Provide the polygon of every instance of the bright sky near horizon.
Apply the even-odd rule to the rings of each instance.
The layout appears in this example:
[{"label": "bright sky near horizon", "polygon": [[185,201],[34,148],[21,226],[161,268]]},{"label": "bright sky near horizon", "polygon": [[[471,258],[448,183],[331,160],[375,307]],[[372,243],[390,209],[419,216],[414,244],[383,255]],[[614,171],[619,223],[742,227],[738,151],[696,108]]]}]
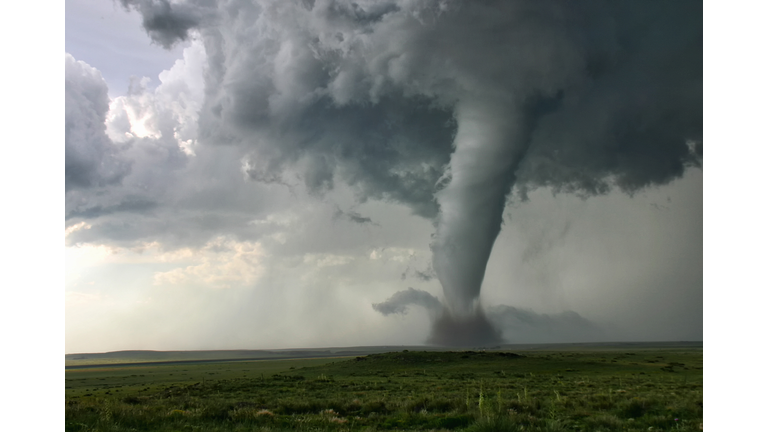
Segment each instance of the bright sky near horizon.
[{"label": "bright sky near horizon", "polygon": [[[450,305],[433,262],[433,251],[463,239],[461,230],[498,223],[484,221],[485,204],[456,229],[439,211],[462,199],[460,181],[496,170],[504,174],[486,182],[513,189],[500,206],[501,229],[490,253],[478,302],[507,342],[547,342],[703,340],[703,174],[700,165],[702,82],[700,16],[688,22],[686,9],[668,11],[669,21],[652,19],[658,11],[638,9],[631,19],[621,11],[577,10],[579,19],[561,21],[563,2],[526,10],[517,3],[492,14],[480,7],[456,12],[457,2],[379,2],[287,2],[295,7],[259,2],[236,8],[203,1],[172,1],[168,10],[152,7],[163,2],[127,1],[130,11],[111,1],[66,0],[66,225],[65,336],[67,353],[124,350],[233,349],[422,344],[430,337],[434,317],[429,298]],[[459,163],[453,148],[473,148],[460,139],[468,134],[478,146],[511,155],[509,164],[499,167],[486,161]],[[642,35],[610,27],[610,20],[652,20],[659,30]],[[490,107],[505,120],[476,122],[470,113]]]}]

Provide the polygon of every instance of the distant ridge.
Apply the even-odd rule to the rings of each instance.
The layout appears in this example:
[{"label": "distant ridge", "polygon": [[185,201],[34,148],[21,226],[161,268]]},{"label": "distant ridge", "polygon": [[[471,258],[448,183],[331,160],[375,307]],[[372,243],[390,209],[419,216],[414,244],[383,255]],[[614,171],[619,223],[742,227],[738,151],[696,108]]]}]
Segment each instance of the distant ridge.
[{"label": "distant ridge", "polygon": [[304,349],[300,348],[265,350],[210,350],[176,351],[130,350],[99,353],[74,353],[65,355],[65,366],[106,365],[165,362],[204,361],[222,361],[259,360],[324,357],[335,357],[356,356],[409,349],[434,350],[434,347],[390,346],[372,347],[315,348]]},{"label": "distant ridge", "polygon": [[97,353],[74,353],[65,355],[65,367],[108,365],[116,366],[125,364],[148,363],[230,361],[295,359],[319,357],[350,357],[405,350],[422,351],[498,350],[503,351],[546,350],[604,350],[631,348],[638,349],[666,349],[703,347],[703,341],[679,341],[675,342],[628,342],[529,344],[505,344],[464,348],[425,346],[374,346],[276,349],[266,350],[203,350],[181,351],[130,350]]}]

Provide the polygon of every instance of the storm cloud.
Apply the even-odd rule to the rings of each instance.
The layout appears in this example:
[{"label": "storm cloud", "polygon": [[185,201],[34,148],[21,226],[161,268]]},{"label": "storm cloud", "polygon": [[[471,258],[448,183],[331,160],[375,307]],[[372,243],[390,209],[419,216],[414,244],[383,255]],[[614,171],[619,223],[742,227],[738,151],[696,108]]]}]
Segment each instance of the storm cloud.
[{"label": "storm cloud", "polygon": [[[348,2],[344,1],[219,3],[207,1],[166,2],[123,1],[143,14],[148,35],[161,44],[184,40],[190,28],[199,32],[208,52],[207,96],[201,119],[203,133],[211,143],[240,142],[259,148],[258,157],[271,160],[263,169],[276,172],[283,164],[304,161],[309,186],[319,187],[337,175],[361,188],[361,196],[404,201],[426,216],[435,216],[438,208],[425,209],[450,157],[462,102],[496,99],[494,112],[508,121],[516,121],[526,127],[525,149],[518,164],[506,168],[518,187],[547,185],[587,194],[601,193],[615,185],[629,192],[680,177],[686,166],[696,165],[702,153],[702,30],[700,1],[638,3],[593,1],[491,2]],[[526,114],[517,121],[501,107]],[[151,25],[162,16],[165,27]],[[190,13],[208,19],[186,19]],[[516,145],[509,138],[504,146]]]},{"label": "storm cloud", "polygon": [[[152,118],[167,119],[153,128],[158,133],[130,138],[134,150],[154,146],[165,150],[163,163],[174,169],[156,172],[181,185],[182,174],[214,173],[214,163],[190,162],[179,139],[180,123],[196,125],[195,151],[238,155],[242,175],[260,185],[292,188],[299,182],[313,196],[323,196],[343,184],[352,190],[358,203],[375,200],[400,204],[434,224],[432,267],[443,288],[443,308],[433,327],[432,342],[449,343],[458,328],[467,329],[460,343],[500,341],[500,332],[479,304],[488,259],[501,229],[504,209],[511,200],[525,200],[532,190],[542,187],[587,197],[617,190],[631,194],[681,178],[688,168],[702,165],[702,2],[526,1],[285,1],[211,1],[121,0],[123,7],[140,12],[147,35],[164,48],[195,38],[205,50],[204,91],[193,114],[173,117],[180,109],[155,110]],[[72,204],[70,214],[83,218],[128,208],[136,202],[129,188],[109,201]],[[91,177],[105,183],[121,181],[127,174],[115,177],[112,170]],[[339,210],[348,220],[365,225],[372,219]],[[524,322],[525,313],[510,309],[497,313]],[[550,323],[578,322],[571,316],[550,317]],[[155,191],[145,202],[156,202],[168,195]],[[246,218],[245,211],[229,217]],[[109,162],[110,155],[95,158]]]}]

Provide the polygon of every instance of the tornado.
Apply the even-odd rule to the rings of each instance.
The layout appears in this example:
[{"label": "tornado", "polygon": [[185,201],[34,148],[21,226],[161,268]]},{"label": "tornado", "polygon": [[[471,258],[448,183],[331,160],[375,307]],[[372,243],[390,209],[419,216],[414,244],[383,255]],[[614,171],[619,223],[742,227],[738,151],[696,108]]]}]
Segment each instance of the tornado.
[{"label": "tornado", "polygon": [[501,228],[504,205],[514,179],[513,173],[524,152],[527,133],[521,108],[514,103],[501,100],[472,100],[457,104],[455,112],[458,127],[454,142],[455,150],[451,157],[449,169],[450,177],[446,186],[435,194],[440,210],[437,220],[437,228],[431,248],[433,253],[433,267],[442,286],[446,304],[441,317],[435,321],[430,341],[442,345],[459,345],[491,343],[501,340],[499,334],[485,318],[479,300],[485,269],[495,241]]}]

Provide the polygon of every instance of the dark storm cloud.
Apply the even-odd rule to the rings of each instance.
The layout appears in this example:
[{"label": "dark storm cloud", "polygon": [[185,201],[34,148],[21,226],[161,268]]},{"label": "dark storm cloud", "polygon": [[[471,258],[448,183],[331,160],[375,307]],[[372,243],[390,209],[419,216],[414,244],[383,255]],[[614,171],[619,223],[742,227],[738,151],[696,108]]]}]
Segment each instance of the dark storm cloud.
[{"label": "dark storm cloud", "polygon": [[591,194],[605,191],[614,183],[625,191],[631,192],[649,185],[662,184],[681,177],[686,167],[699,165],[702,157],[703,104],[702,65],[703,40],[701,2],[612,2],[607,9],[616,19],[613,48],[592,60],[587,66],[588,86],[565,92],[562,107],[541,120],[533,135],[530,149],[518,175],[529,183]]},{"label": "dark storm cloud", "polygon": [[[150,36],[161,43],[182,39],[190,28],[199,28],[208,52],[207,97],[201,120],[201,133],[210,143],[239,141],[255,145],[261,157],[270,158],[260,179],[274,180],[284,166],[306,160],[304,180],[310,189],[332,188],[334,176],[358,187],[359,197],[403,202],[421,216],[436,217],[435,186],[450,158],[456,126],[452,107],[460,100],[490,98],[556,101],[544,109],[528,109],[525,151],[506,178],[522,189],[544,185],[582,194],[604,193],[614,184],[628,192],[677,178],[702,155],[702,58],[701,3],[696,1],[660,2],[545,1],[539,2],[236,2],[232,3],[124,1],[142,13],[145,19],[169,24],[148,29]],[[687,140],[695,142],[690,152]]]},{"label": "dark storm cloud", "polygon": [[[432,106],[426,101],[415,101],[396,95],[381,99],[379,103],[360,106],[335,107],[333,102],[324,98],[305,108],[300,114],[292,113],[289,118],[274,119],[286,123],[278,128],[267,120],[243,119],[241,113],[231,119],[235,130],[246,130],[254,125],[260,125],[266,128],[243,133],[257,135],[258,155],[262,160],[252,162],[248,174],[255,180],[278,183],[286,182],[281,175],[287,165],[301,166],[305,186],[309,191],[320,193],[333,187],[335,176],[348,183],[355,186],[361,201],[371,198],[408,204],[416,214],[431,218],[437,214],[437,206],[433,196],[435,184],[442,174],[444,165],[449,161],[452,136],[452,118],[450,112]],[[242,101],[250,90],[244,89],[245,95],[235,95],[231,102],[233,106],[221,115],[226,115],[232,111],[251,113],[257,111]],[[209,137],[209,142],[216,141],[216,137]]]},{"label": "dark storm cloud", "polygon": [[110,140],[106,133],[105,119],[109,106],[106,84],[97,70],[82,62],[78,62],[70,55],[66,53],[65,64],[65,190],[68,192],[72,190],[106,186],[119,183],[131,170],[131,166],[121,153],[121,149]]}]

